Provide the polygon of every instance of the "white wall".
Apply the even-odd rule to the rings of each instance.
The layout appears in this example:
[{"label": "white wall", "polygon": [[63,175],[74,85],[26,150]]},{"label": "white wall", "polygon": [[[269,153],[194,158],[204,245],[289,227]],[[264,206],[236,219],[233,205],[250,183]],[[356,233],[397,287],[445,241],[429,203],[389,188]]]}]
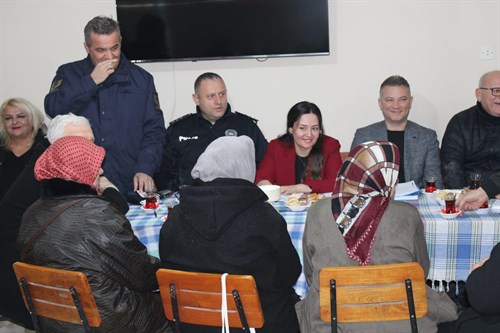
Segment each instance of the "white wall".
[{"label": "white wall", "polygon": [[[144,64],[140,65],[153,74],[163,110],[167,122],[187,113],[195,112],[191,98],[193,82],[198,75],[206,71],[215,71],[224,78],[233,108],[259,119],[259,125],[269,140],[284,132],[286,115],[292,105],[301,100],[313,101],[322,109],[327,134],[340,139],[343,151],[349,149],[355,129],[382,119],[377,103],[379,85],[388,75],[402,74],[411,84],[414,101],[410,119],[436,130],[441,139],[450,116],[475,103],[474,90],[480,75],[487,71],[500,68],[500,0],[442,0],[405,0],[369,1],[344,0],[329,2],[331,56],[284,58],[271,58],[264,62],[249,59],[241,60],[210,61]],[[55,71],[60,64],[84,58],[83,28],[88,20],[97,15],[110,15],[116,18],[116,8],[114,0],[49,1],[0,0],[0,101],[12,96],[24,96],[43,109],[43,99],[48,90]],[[494,47],[496,57],[492,60],[480,60],[480,48],[486,46]]]}]

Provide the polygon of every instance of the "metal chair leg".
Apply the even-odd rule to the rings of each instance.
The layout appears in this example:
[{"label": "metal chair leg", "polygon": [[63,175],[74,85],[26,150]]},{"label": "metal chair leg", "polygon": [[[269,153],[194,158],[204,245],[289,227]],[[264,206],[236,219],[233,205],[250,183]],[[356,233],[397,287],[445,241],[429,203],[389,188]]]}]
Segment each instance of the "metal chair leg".
[{"label": "metal chair leg", "polygon": [[172,307],[174,318],[174,322],[175,332],[177,333],[181,333],[180,328],[180,321],[179,314],[177,297],[175,284],[171,283],[170,286],[170,296]]},{"label": "metal chair leg", "polygon": [[410,321],[411,329],[412,333],[418,333],[418,328],[417,324],[415,307],[414,303],[413,292],[412,286],[411,279],[406,279],[405,282],[407,296],[408,302]]},{"label": "metal chair leg", "polygon": [[84,312],[83,308],[81,304],[80,298],[79,298],[75,288],[72,285],[69,289],[73,299],[73,301],[76,307],[81,320],[81,322],[83,326],[86,333],[92,333],[92,331],[89,325],[88,320]]},{"label": "metal chair leg", "polygon": [[29,288],[25,278],[23,276],[20,280],[20,283],[22,287],[28,305],[28,309],[30,313],[31,317],[34,327],[36,333],[42,333],[40,324],[35,309],[31,295],[29,291]]},{"label": "metal chair leg", "polygon": [[250,331],[243,307],[240,296],[237,290],[236,289],[232,291],[232,293],[236,306],[240,319],[242,326],[244,332],[248,332]]},{"label": "metal chair leg", "polygon": [[336,286],[336,282],[333,278],[330,281],[330,299],[331,319],[331,332],[333,333],[337,333],[337,313]]}]

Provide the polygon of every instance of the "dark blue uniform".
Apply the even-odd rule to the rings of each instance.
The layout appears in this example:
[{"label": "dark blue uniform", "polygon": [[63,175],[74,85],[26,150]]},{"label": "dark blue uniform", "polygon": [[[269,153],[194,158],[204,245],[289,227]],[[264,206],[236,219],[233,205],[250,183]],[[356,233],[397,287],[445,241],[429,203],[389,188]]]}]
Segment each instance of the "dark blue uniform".
[{"label": "dark blue uniform", "polygon": [[201,116],[201,112],[197,106],[197,113],[187,115],[171,122],[167,130],[167,142],[164,149],[163,156],[163,160],[160,172],[155,179],[155,183],[159,189],[164,189],[177,190],[180,185],[190,185],[193,180],[191,176],[191,172],[199,157],[210,143],[221,136],[228,136],[233,135],[238,136],[245,135],[249,137],[254,141],[257,164],[261,161],[265,153],[267,146],[267,141],[257,125],[257,120],[243,114],[237,112],[233,113],[229,104],[223,117],[218,120],[213,124]]},{"label": "dark blue uniform", "polygon": [[51,91],[45,98],[45,110],[47,114],[53,117],[57,115],[71,113],[86,117],[90,121],[95,138],[95,143],[106,149],[106,155],[103,166],[104,174],[126,195],[133,190],[133,176],[139,172],[152,176],[158,171],[161,164],[162,150],[165,139],[165,127],[163,115],[159,105],[158,98],[152,75],[143,69],[127,60],[122,53],[119,66],[102,84],[96,85],[90,75],[95,67],[90,58],[60,66],[52,83]]}]

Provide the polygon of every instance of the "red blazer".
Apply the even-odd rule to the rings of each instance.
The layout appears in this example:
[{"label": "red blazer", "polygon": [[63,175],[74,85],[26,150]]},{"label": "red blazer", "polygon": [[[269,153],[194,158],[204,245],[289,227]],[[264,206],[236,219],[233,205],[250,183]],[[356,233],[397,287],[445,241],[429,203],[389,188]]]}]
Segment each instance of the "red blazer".
[{"label": "red blazer", "polygon": [[[287,143],[274,139],[268,145],[266,153],[263,159],[260,163],[256,175],[255,184],[263,180],[267,180],[272,183],[282,186],[295,184],[295,164],[296,154],[294,145],[288,146]],[[323,147],[322,152],[324,159],[324,166],[321,175],[321,180],[311,180],[309,174],[307,174],[304,183],[310,187],[316,193],[332,192],[337,175],[342,163],[340,152],[340,145],[339,141],[331,137],[323,135]]]}]

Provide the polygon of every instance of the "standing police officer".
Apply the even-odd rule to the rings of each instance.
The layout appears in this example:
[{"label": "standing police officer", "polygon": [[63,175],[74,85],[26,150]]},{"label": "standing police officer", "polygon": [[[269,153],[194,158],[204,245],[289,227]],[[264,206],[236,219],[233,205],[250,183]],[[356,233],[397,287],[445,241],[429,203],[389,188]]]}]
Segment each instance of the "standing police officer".
[{"label": "standing police officer", "polygon": [[134,191],[152,191],[155,187],[152,176],[158,171],[161,163],[162,148],[165,140],[165,125],[152,75],[143,69],[129,61],[121,52],[121,40],[120,29],[117,22],[108,17],[98,16],[89,21],[84,30],[85,39],[84,46],[88,54],[87,58],[60,66],[53,81],[49,94],[45,98],[45,112],[51,116],[70,113],[86,117],[90,121],[95,137],[95,143],[106,149],[106,157],[103,164],[104,173],[131,202],[137,200]]}]

